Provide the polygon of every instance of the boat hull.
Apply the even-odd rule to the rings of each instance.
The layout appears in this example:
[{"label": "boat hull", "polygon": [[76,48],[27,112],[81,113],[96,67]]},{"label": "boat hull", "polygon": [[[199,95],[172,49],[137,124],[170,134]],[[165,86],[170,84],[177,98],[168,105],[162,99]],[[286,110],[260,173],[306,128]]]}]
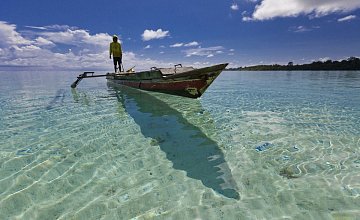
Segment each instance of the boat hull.
[{"label": "boat hull", "polygon": [[137,73],[127,74],[109,74],[107,77],[108,82],[116,84],[123,85],[143,90],[158,92],[187,97],[192,98],[197,98],[201,96],[206,90],[225,68],[228,64],[221,64],[213,66],[197,69],[192,70],[176,74],[167,75],[163,75],[160,70],[146,71]]}]

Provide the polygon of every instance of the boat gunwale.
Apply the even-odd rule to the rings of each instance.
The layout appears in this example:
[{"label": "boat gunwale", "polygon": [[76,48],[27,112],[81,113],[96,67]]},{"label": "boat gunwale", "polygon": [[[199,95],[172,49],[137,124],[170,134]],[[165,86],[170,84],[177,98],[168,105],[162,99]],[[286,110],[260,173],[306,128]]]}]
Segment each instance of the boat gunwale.
[{"label": "boat gunwale", "polygon": [[[168,80],[191,76],[197,76],[206,75],[215,72],[224,70],[228,64],[229,63],[222,63],[224,64],[219,64],[207,67],[205,67],[184,72],[176,74],[176,73],[171,75],[167,74],[166,75],[162,74],[160,70],[158,69],[154,70],[137,72],[131,73],[117,74],[113,73],[107,75],[106,79],[114,80],[135,81],[159,80]],[[156,73],[154,72],[158,72],[160,73],[160,77],[147,78],[135,78],[132,76],[136,76],[140,74],[147,73]],[[185,80],[187,79],[182,79]]]}]

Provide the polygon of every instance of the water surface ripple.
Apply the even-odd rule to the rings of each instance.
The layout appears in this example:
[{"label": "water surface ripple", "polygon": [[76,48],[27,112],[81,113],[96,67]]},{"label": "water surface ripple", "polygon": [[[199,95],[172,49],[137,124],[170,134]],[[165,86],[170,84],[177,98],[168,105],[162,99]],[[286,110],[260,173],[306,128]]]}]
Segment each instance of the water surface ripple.
[{"label": "water surface ripple", "polygon": [[360,219],[360,72],[347,71],[317,72],[224,72],[200,99],[195,100],[162,94],[145,92],[107,85],[105,79],[83,80],[76,90],[69,87],[79,73],[59,72],[7,72],[1,71],[0,88],[0,219]]}]

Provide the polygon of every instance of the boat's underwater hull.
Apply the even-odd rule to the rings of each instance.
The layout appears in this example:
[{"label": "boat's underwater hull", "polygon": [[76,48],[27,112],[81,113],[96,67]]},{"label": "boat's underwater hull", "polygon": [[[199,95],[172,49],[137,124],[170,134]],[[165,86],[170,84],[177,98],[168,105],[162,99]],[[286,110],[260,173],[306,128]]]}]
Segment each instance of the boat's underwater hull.
[{"label": "boat's underwater hull", "polygon": [[181,96],[192,98],[196,98],[200,97],[225,68],[228,64],[220,64],[214,66],[191,70],[189,71],[172,75],[164,75],[158,70],[148,71],[136,73],[128,74],[110,74],[106,77],[109,82],[113,83],[127,86],[139,89],[164,93]]}]

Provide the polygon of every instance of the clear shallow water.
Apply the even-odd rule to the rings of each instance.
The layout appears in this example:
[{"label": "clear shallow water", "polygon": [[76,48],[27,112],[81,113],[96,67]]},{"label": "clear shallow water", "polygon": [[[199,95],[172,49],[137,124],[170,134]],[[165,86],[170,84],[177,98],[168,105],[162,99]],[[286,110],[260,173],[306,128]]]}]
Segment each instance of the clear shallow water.
[{"label": "clear shallow water", "polygon": [[223,72],[201,99],[196,100],[123,88],[114,88],[103,79],[83,80],[75,91],[68,86],[74,81],[77,74],[61,72],[1,72],[0,87],[0,219],[18,218],[27,219],[185,219],[360,219],[360,72]]}]

